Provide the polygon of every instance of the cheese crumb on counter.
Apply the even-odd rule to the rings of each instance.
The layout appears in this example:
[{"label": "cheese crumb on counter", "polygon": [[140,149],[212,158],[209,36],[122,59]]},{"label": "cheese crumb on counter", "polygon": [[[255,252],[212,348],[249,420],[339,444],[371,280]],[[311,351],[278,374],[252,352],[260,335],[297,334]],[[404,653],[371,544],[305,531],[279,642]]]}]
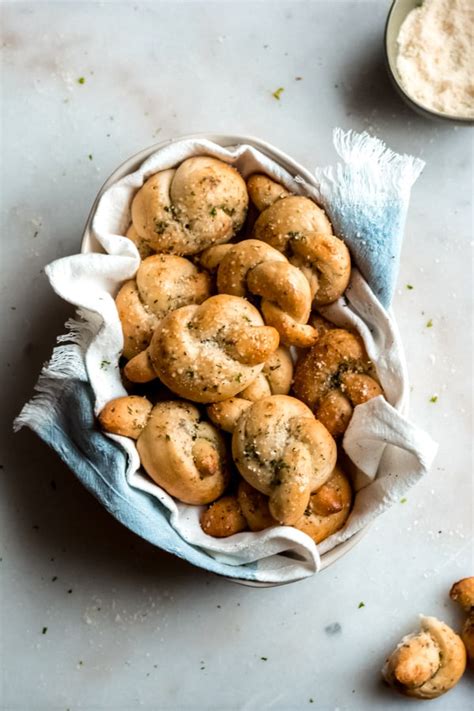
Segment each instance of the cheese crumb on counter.
[{"label": "cheese crumb on counter", "polygon": [[467,118],[474,118],[474,0],[425,0],[422,6],[411,11],[403,22],[397,40],[398,45],[397,68],[402,85],[410,97],[427,108],[452,116]]}]

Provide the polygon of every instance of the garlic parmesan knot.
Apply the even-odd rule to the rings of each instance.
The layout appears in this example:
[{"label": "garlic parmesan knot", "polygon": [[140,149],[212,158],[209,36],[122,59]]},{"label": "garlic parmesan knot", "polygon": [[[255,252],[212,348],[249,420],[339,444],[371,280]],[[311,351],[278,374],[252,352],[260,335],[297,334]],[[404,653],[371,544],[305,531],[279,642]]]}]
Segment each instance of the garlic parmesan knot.
[{"label": "garlic parmesan knot", "polygon": [[462,629],[461,636],[467,651],[470,666],[474,671],[474,577],[469,577],[461,580],[453,585],[450,592],[450,596],[453,601],[458,602],[461,606],[468,614],[467,618]]},{"label": "garlic parmesan knot", "polygon": [[288,257],[290,262],[301,269],[310,284],[311,296],[316,307],[334,302],[342,295],[349,283],[351,268],[350,252],[344,242],[333,233],[331,224],[324,211],[309,198],[289,194],[282,186],[263,175],[252,175],[247,184],[251,200],[261,212],[254,226],[253,237],[270,245]]},{"label": "garlic parmesan knot", "polygon": [[233,459],[243,478],[260,492],[269,496],[269,508],[274,519],[283,525],[292,525],[301,518],[308,504],[311,494],[326,482],[334,468],[337,454],[335,442],[324,426],[316,420],[310,410],[302,402],[285,395],[275,395],[255,402],[243,412],[238,421],[232,440]]},{"label": "garlic parmesan knot", "polygon": [[193,255],[212,245],[227,242],[240,230],[245,220],[248,206],[248,195],[244,180],[235,168],[215,158],[204,156],[198,156],[183,161],[177,169],[165,170],[152,175],[134,197],[131,210],[133,226],[140,241],[155,252],[166,252],[181,255]]},{"label": "garlic parmesan knot", "polygon": [[309,406],[334,437],[342,435],[347,428],[353,413],[353,408],[383,393],[378,381],[375,370],[366,353],[362,340],[359,336],[342,329],[331,329],[321,335],[316,344],[300,358],[296,366],[293,389],[296,396]]},{"label": "garlic parmesan knot", "polygon": [[219,402],[233,396],[249,385],[262,370],[266,361],[278,347],[279,341],[278,331],[265,325],[257,309],[244,299],[226,295],[218,295],[208,299],[199,306],[186,306],[170,313],[159,323],[146,354],[149,365],[149,379],[157,377],[173,392],[184,398],[201,403]]},{"label": "garlic parmesan knot", "polygon": [[266,324],[277,328],[283,344],[301,347],[309,347],[316,341],[317,333],[313,327],[307,324],[311,310],[311,293],[309,284],[301,270],[291,264],[278,250],[259,240],[249,239],[236,244],[212,247],[204,253],[201,263],[215,268],[217,264],[217,288],[219,293],[243,297],[252,296],[261,297],[260,308]]},{"label": "garlic parmesan knot", "polygon": [[130,359],[146,349],[159,322],[166,314],[180,307],[191,304],[200,304],[210,296],[210,278],[206,272],[202,272],[187,259],[171,255],[152,255],[142,261],[134,278],[124,283],[116,296],[116,304],[123,331],[124,341],[123,354],[125,358]]},{"label": "garlic parmesan knot", "polygon": [[445,693],[455,686],[463,674],[466,666],[466,651],[463,643],[459,636],[447,625],[436,618],[421,616],[421,630],[417,633],[410,634],[404,637],[396,648],[388,658],[382,672],[385,679],[389,684],[406,696],[427,699],[435,698]]},{"label": "garlic parmesan knot", "polygon": [[199,505],[212,502],[222,495],[230,479],[229,466],[225,444],[220,433],[212,424],[203,421],[197,408],[190,403],[179,401],[164,401],[153,406],[144,398],[129,396],[110,401],[100,413],[99,420],[104,431],[130,437],[137,440],[137,448],[142,466],[150,477],[168,493],[184,503]]}]

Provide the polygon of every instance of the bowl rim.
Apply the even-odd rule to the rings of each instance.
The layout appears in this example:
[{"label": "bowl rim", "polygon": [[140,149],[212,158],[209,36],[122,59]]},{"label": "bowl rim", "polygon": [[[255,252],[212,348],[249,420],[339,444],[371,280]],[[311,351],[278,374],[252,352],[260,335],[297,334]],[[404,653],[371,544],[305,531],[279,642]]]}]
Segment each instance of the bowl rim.
[{"label": "bowl rim", "polygon": [[[251,145],[286,168],[292,175],[301,177],[311,185],[316,186],[315,177],[304,166],[287,154],[266,141],[256,137],[247,135],[201,132],[167,139],[143,149],[126,159],[110,174],[101,187],[94,201],[85,224],[81,241],[81,254],[98,251],[105,252],[92,233],[92,222],[100,199],[105,191],[113,184],[126,175],[137,169],[140,164],[155,152],[169,145],[186,140],[197,139],[206,139],[224,147],[228,147],[243,144]],[[368,523],[347,540],[340,543],[320,556],[321,563],[320,572],[327,568],[349,552],[367,533],[373,523]],[[285,585],[307,579],[308,576],[280,582],[267,582],[255,581],[218,575],[228,581],[250,587],[275,587]]]},{"label": "bowl rim", "polygon": [[[392,53],[389,49],[389,34],[393,21],[395,8],[402,0],[392,0],[385,24],[384,33],[384,48],[385,62],[389,76],[394,86],[406,103],[416,112],[427,118],[437,119],[444,122],[468,126],[474,125],[474,119],[443,113],[428,107],[420,103],[409,94],[403,86],[399,77],[396,65],[397,49]],[[420,7],[424,0],[414,0],[419,3],[405,14],[404,20],[413,9]]]}]

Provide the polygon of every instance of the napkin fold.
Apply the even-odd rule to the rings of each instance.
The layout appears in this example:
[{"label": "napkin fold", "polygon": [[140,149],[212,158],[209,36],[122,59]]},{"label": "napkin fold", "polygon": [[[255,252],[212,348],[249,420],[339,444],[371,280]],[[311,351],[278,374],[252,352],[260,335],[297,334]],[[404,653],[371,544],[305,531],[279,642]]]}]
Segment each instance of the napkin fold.
[{"label": "napkin fold", "polygon": [[[25,405],[15,422],[15,429],[28,426],[50,445],[83,483],[119,521],[150,542],[198,566],[227,577],[270,584],[288,583],[311,575],[321,568],[320,556],[355,535],[391,505],[427,472],[438,448],[432,439],[407,419],[408,383],[402,345],[392,312],[383,308],[389,304],[397,273],[404,221],[411,187],[423,165],[419,160],[389,152],[377,138],[336,129],[333,140],[343,162],[334,168],[317,170],[311,185],[288,171],[252,144],[226,147],[204,139],[183,139],[158,149],[134,172],[111,186],[99,200],[92,224],[94,236],[107,253],[80,254],[53,262],[46,271],[52,287],[61,297],[79,307],[78,319],[68,323],[68,330],[38,380],[36,396]],[[126,394],[120,380],[118,362],[122,346],[122,331],[113,299],[121,283],[134,275],[140,260],[135,246],[124,235],[129,223],[130,204],[135,192],[152,173],[177,165],[189,156],[207,153],[235,165],[245,177],[256,171],[265,172],[295,193],[316,197],[325,207],[335,227],[349,245],[355,266],[345,296],[324,310],[324,314],[337,325],[351,327],[361,334],[386,394],[357,407],[343,441],[344,450],[357,469],[354,479],[355,505],[345,527],[318,546],[309,537],[294,528],[278,526],[258,533],[244,532],[223,540],[207,536],[198,525],[201,508],[179,503],[149,479],[141,469],[135,444],[127,438],[101,433],[94,416],[111,398]]]}]

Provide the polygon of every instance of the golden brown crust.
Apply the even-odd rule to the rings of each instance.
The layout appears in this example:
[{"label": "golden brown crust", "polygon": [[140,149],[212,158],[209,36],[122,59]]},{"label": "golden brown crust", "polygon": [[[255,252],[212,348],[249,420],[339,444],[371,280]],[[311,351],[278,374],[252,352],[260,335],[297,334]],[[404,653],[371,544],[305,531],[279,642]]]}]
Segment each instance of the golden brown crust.
[{"label": "golden brown crust", "polygon": [[239,397],[232,397],[223,401],[211,404],[207,408],[207,414],[212,423],[224,431],[231,433],[233,432],[239,419],[245,410],[252,405],[252,401]]},{"label": "golden brown crust", "polygon": [[294,526],[308,535],[318,544],[341,529],[344,525],[351,511],[352,499],[352,490],[349,479],[339,466],[336,466],[327,482],[312,495],[305,513]]},{"label": "golden brown crust", "polygon": [[449,691],[459,680],[464,672],[466,664],[466,652],[462,641],[449,626],[435,618],[421,616],[421,631],[404,637],[398,646],[387,660],[382,672],[386,681],[404,695],[425,699],[435,698]]},{"label": "golden brown crust", "polygon": [[349,283],[351,267],[350,254],[344,242],[332,233],[332,227],[323,210],[311,200],[305,197],[290,195],[278,200],[262,211],[254,226],[253,237],[269,244],[286,255],[292,263],[303,271],[309,282],[315,306],[325,305],[334,301],[342,295]]},{"label": "golden brown crust", "polygon": [[275,395],[256,402],[242,414],[233,433],[232,450],[234,461],[244,479],[256,489],[270,497],[269,506],[273,517],[282,524],[291,525],[302,516],[309,500],[310,494],[327,481],[336,463],[336,447],[334,441],[323,425],[314,418],[310,410],[300,401],[285,395]]},{"label": "golden brown crust", "polygon": [[241,478],[238,488],[237,496],[243,516],[244,516],[251,531],[257,532],[278,524],[270,513],[268,497],[263,494],[253,487],[245,480]]},{"label": "golden brown crust", "polygon": [[132,203],[132,221],[138,235],[153,251],[185,255],[196,254],[213,244],[228,242],[243,225],[248,205],[248,196],[244,180],[235,168],[217,159],[205,155],[186,159],[175,169],[165,170],[151,176],[137,193]]},{"label": "golden brown crust", "polygon": [[180,396],[196,402],[208,403],[219,402],[235,395],[253,381],[263,367],[265,362],[278,347],[279,339],[277,331],[264,325],[259,312],[248,302],[242,298],[225,295],[218,295],[208,299],[201,306],[190,306],[179,309],[166,316],[158,325],[149,348],[149,354],[156,374],[165,385]]},{"label": "golden brown crust", "polygon": [[252,174],[247,181],[247,187],[251,201],[260,212],[266,209],[278,200],[291,194],[281,184],[274,181],[264,174]]},{"label": "golden brown crust", "polygon": [[247,522],[242,513],[239,502],[235,496],[225,496],[211,504],[209,508],[202,513],[200,520],[201,527],[204,532],[210,536],[220,538],[230,536],[243,531],[247,529]]},{"label": "golden brown crust", "polygon": [[471,612],[468,616],[464,624],[461,634],[462,639],[466,648],[467,653],[470,667],[474,670],[474,612]]},{"label": "golden brown crust", "polygon": [[116,398],[108,402],[101,411],[98,418],[101,426],[107,432],[125,436],[137,439],[145,428],[149,418],[152,409],[152,405],[146,398],[132,395]]},{"label": "golden brown crust", "polygon": [[457,581],[459,582],[454,583],[450,591],[450,596],[452,600],[460,604],[465,611],[470,611],[474,606],[474,577],[468,577]]},{"label": "golden brown crust", "polygon": [[342,329],[332,329],[321,335],[316,344],[300,358],[296,366],[293,389],[296,396],[308,405],[333,436],[339,436],[345,432],[352,415],[353,407],[384,393],[377,381],[374,368],[366,353],[362,340],[359,336]]}]

